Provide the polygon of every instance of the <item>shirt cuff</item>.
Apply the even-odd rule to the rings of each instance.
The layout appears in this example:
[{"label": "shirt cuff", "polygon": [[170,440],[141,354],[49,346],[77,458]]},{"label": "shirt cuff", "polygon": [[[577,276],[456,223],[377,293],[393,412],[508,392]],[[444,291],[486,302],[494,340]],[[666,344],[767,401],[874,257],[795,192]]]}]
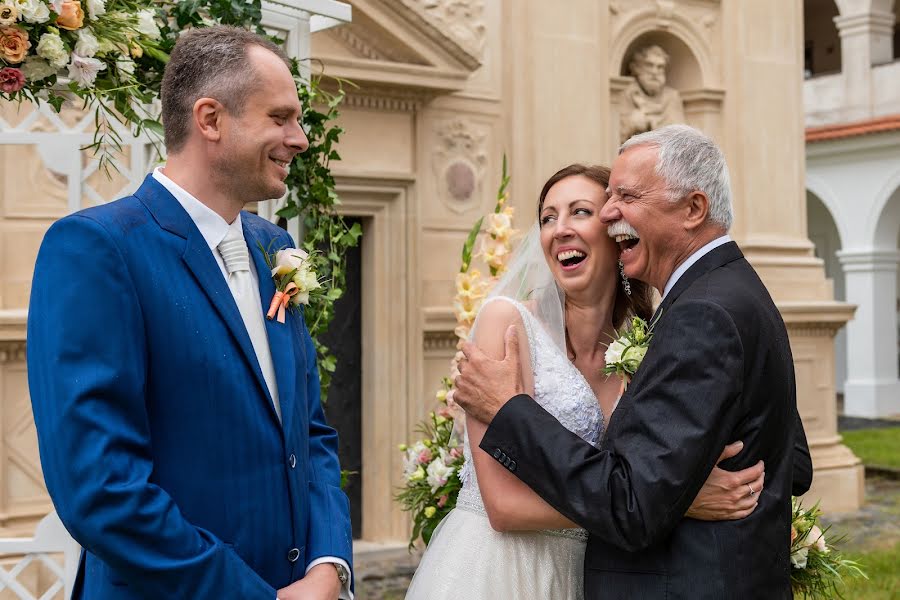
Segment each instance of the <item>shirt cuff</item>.
[{"label": "shirt cuff", "polygon": [[332,563],[342,566],[346,571],[348,575],[347,583],[343,585],[339,596],[339,600],[355,600],[352,591],[351,593],[352,573],[347,562],[340,558],[329,556],[325,556],[316,559],[309,564],[306,569],[306,574],[314,567],[323,563]]}]

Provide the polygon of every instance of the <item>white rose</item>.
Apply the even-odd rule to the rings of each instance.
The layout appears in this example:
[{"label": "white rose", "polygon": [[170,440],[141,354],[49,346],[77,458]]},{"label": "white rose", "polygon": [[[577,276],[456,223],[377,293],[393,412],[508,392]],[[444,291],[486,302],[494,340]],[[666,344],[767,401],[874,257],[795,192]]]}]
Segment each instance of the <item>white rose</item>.
[{"label": "white rose", "polygon": [[25,76],[27,81],[39,81],[57,73],[58,69],[52,66],[45,60],[36,56],[28,56],[21,68]]},{"label": "white rose", "polygon": [[794,568],[800,569],[804,569],[807,565],[808,553],[808,548],[804,547],[794,552],[790,557],[790,561]]},{"label": "white rose", "polygon": [[622,361],[622,354],[628,345],[623,342],[623,338],[619,338],[610,344],[607,349],[605,355],[605,360],[607,364],[616,364]]},{"label": "white rose", "polygon": [[155,20],[155,15],[153,11],[145,10],[138,13],[138,20],[136,28],[138,32],[152,39],[160,39],[161,33],[159,28]]},{"label": "white rose", "polygon": [[89,18],[92,20],[96,20],[97,17],[106,13],[105,0],[87,0],[87,7]]},{"label": "white rose", "polygon": [[48,61],[53,67],[57,68],[65,67],[69,60],[69,56],[67,51],[60,36],[56,34],[47,33],[42,35],[37,47],[37,54]]},{"label": "white rose", "polygon": [[50,14],[48,6],[40,0],[16,0],[16,4],[20,14],[25,21],[31,23],[43,23],[49,20]]},{"label": "white rose", "polygon": [[100,47],[99,41],[89,28],[78,30],[77,35],[77,40],[74,51],[79,56],[88,58],[95,56]]},{"label": "white rose", "polygon": [[103,62],[95,58],[83,57],[76,54],[72,54],[71,61],[68,66],[68,74],[70,78],[81,86],[89,88],[93,87],[99,71],[103,70],[107,67]]},{"label": "white rose", "polygon": [[454,469],[447,466],[442,458],[438,457],[431,462],[426,470],[427,474],[427,482],[431,487],[432,492],[436,492],[441,487],[446,484]]}]

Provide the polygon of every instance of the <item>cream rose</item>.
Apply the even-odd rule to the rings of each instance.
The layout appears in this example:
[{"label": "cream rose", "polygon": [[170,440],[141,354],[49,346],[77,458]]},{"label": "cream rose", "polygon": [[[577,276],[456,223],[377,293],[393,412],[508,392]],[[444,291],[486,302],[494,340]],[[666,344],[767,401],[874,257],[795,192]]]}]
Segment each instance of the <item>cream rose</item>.
[{"label": "cream rose", "polygon": [[627,346],[621,338],[611,343],[607,348],[605,355],[605,360],[607,364],[617,364],[621,362],[623,352],[626,350]]},{"label": "cream rose", "polygon": [[14,26],[0,27],[0,54],[7,63],[13,64],[20,63],[25,59],[28,49],[32,47],[26,31]]},{"label": "cream rose", "polygon": [[308,255],[305,251],[295,248],[289,248],[280,250],[276,253],[275,266],[272,271],[273,276],[279,276],[287,274],[296,269],[301,269],[308,260]]}]

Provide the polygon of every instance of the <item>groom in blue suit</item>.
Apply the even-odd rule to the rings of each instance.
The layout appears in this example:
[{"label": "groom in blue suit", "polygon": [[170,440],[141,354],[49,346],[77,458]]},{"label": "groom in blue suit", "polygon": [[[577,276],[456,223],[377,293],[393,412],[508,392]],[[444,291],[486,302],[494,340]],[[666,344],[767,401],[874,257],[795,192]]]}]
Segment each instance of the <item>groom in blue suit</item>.
[{"label": "groom in blue suit", "polygon": [[134,195],[63,218],[46,233],[36,264],[28,323],[28,374],[44,476],[61,521],[84,548],[74,597],[92,600],[191,599],[293,600],[351,598],[351,536],[348,499],[341,489],[336,434],[325,421],[320,402],[315,350],[301,313],[289,311],[284,323],[263,318],[276,289],[259,245],[276,249],[295,245],[285,231],[242,209],[245,203],[283,196],[288,163],[309,144],[298,122],[301,106],[284,51],[259,36],[235,28],[213,27],[183,34],[165,71],[162,98],[168,163],[152,173]]}]

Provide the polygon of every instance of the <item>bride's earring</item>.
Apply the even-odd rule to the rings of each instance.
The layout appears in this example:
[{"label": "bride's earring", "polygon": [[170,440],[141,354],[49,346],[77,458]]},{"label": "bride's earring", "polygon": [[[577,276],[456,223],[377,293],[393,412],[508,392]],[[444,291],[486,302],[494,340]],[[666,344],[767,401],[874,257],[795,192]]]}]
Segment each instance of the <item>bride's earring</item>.
[{"label": "bride's earring", "polygon": [[624,265],[620,260],[618,263],[619,270],[621,277],[623,287],[625,292],[627,296],[631,296],[631,289],[630,282],[628,278],[624,272]]}]

